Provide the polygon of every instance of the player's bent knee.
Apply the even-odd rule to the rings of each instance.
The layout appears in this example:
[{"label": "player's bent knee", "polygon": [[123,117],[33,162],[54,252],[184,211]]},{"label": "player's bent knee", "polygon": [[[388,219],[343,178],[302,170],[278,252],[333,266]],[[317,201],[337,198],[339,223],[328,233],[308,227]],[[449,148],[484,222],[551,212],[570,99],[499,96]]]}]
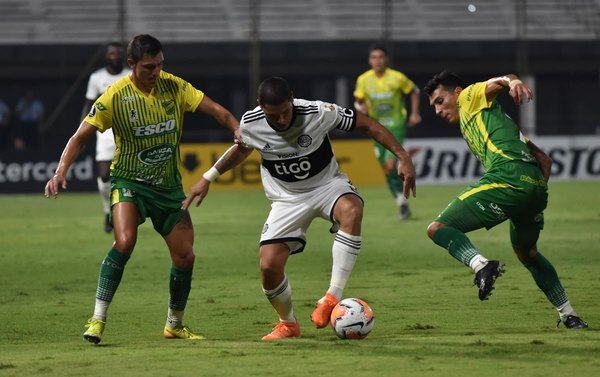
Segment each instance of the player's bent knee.
[{"label": "player's bent knee", "polygon": [[427,234],[429,238],[433,240],[435,234],[440,228],[444,226],[445,225],[437,221],[433,221],[427,228]]}]

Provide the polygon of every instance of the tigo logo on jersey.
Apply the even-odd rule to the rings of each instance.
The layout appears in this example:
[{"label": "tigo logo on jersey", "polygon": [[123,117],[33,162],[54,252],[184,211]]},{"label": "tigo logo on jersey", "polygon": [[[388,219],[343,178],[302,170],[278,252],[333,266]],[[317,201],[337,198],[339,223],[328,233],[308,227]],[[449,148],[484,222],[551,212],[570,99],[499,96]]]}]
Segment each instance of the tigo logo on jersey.
[{"label": "tigo logo on jersey", "polygon": [[139,126],[133,127],[135,137],[143,137],[163,134],[165,133],[174,132],[175,128],[175,120],[172,119],[165,122],[163,122],[153,125]]}]

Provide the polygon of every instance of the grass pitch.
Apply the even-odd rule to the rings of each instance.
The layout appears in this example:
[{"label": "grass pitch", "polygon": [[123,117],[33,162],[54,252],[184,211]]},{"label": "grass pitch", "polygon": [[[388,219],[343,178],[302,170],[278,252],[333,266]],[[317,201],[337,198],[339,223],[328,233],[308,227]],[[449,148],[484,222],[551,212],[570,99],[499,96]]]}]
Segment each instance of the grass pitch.
[{"label": "grass pitch", "polygon": [[195,226],[197,258],[192,291],[186,312],[186,324],[208,338],[203,341],[164,340],[162,335],[168,299],[169,256],[163,241],[153,230],[149,221],[140,227],[138,244],[111,307],[102,344],[95,346],[82,339],[83,325],[92,312],[99,264],[112,243],[110,236],[103,233],[101,207],[97,194],[62,193],[58,200],[49,200],[40,195],[0,195],[0,223],[2,272],[0,276],[0,376],[236,376],[306,376],[338,374],[349,376],[565,376],[595,376],[600,374],[600,273],[600,209],[598,197],[600,182],[552,182],[545,226],[539,245],[541,252],[555,265],[574,307],[592,328],[582,331],[556,328],[557,314],[511,252],[507,224],[469,234],[474,244],[489,258],[505,260],[506,270],[489,301],[479,302],[472,273],[426,237],[425,228],[463,186],[418,187],[418,197],[411,201],[413,219],[400,223],[392,200],[385,188],[360,188],[366,202],[362,251],[344,296],[364,298],[376,312],[375,329],[364,341],[339,341],[330,329],[315,330],[308,318],[314,305],[328,286],[333,236],[328,233],[328,223],[317,219],[311,226],[305,251],[289,259],[287,273],[294,291],[295,310],[302,328],[302,338],[269,343],[259,340],[277,319],[261,290],[257,252],[259,235],[270,206],[261,191],[239,192],[212,191],[202,206],[191,210]]}]

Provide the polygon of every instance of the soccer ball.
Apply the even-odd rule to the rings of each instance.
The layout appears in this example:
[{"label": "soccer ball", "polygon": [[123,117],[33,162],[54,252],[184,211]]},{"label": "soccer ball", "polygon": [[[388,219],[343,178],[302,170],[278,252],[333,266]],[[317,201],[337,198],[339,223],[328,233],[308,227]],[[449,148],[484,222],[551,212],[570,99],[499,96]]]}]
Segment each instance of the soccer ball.
[{"label": "soccer ball", "polygon": [[340,301],[334,308],[331,315],[330,323],[335,334],[342,339],[364,339],[372,330],[375,323],[374,313],[368,304],[363,300],[356,298],[347,298]]}]

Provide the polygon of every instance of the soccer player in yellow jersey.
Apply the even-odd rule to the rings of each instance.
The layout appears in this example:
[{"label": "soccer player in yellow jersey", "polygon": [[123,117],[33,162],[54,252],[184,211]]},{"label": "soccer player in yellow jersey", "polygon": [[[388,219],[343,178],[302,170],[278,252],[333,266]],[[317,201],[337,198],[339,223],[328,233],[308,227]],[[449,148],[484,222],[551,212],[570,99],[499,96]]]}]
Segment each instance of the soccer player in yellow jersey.
[{"label": "soccer player in yellow jersey", "polygon": [[[401,72],[388,67],[389,62],[386,48],[381,45],[373,45],[369,50],[369,64],[372,68],[358,77],[354,93],[356,109],[376,120],[388,129],[399,143],[403,145],[406,135],[406,126],[413,127],[421,122],[419,107],[420,99],[420,90],[408,77]],[[406,220],[412,215],[407,200],[403,194],[403,182],[396,173],[396,167],[398,163],[396,156],[380,144],[375,141],[375,154],[384,172],[389,189],[399,208],[399,220]],[[407,120],[407,111],[405,101],[405,96],[410,96],[411,104],[411,110]]]},{"label": "soccer player in yellow jersey", "polygon": [[497,260],[488,260],[474,247],[465,233],[482,228],[489,229],[509,219],[510,238],[513,249],[521,263],[529,270],[535,282],[558,312],[560,321],[568,328],[584,328],[589,327],[573,309],[553,265],[538,251],[537,242],[544,223],[543,212],[547,205],[548,195],[547,188],[552,162],[550,158],[532,142],[521,134],[517,125],[503,111],[495,97],[508,88],[509,94],[517,104],[533,98],[532,90],[513,74],[465,86],[458,75],[445,71],[432,78],[424,88],[437,115],[451,124],[459,124],[461,132],[470,149],[483,165],[485,174],[478,182],[468,187],[453,200],[427,229],[428,236],[438,245],[448,250],[451,256],[475,271],[475,283],[479,289],[479,300],[486,300],[491,294],[496,280],[502,273],[504,264]]},{"label": "soccer player in yellow jersey", "polygon": [[114,243],[101,264],[94,313],[87,323],[83,338],[97,345],[101,340],[106,321],[108,307],[120,283],[125,266],[134,249],[139,225],[150,216],[154,229],[165,239],[172,261],[169,286],[170,296],[166,323],[163,334],[165,338],[203,339],[183,324],[183,315],[190,291],[195,254],[193,248],[194,234],[189,212],[181,208],[185,198],[178,166],[180,160],[179,149],[184,113],[190,111],[206,113],[228,128],[237,136],[239,123],[230,112],[183,79],[163,71],[164,56],[161,42],[149,35],[137,35],[129,44],[127,50],[127,62],[133,73],[113,83],[95,102],[89,113],[69,140],[62,154],[55,174],[45,186],[45,197],[57,197],[60,189],[67,189],[66,173],[73,162],[96,131],[103,132],[112,128],[115,137],[116,151],[111,167],[111,215],[114,228]]}]

